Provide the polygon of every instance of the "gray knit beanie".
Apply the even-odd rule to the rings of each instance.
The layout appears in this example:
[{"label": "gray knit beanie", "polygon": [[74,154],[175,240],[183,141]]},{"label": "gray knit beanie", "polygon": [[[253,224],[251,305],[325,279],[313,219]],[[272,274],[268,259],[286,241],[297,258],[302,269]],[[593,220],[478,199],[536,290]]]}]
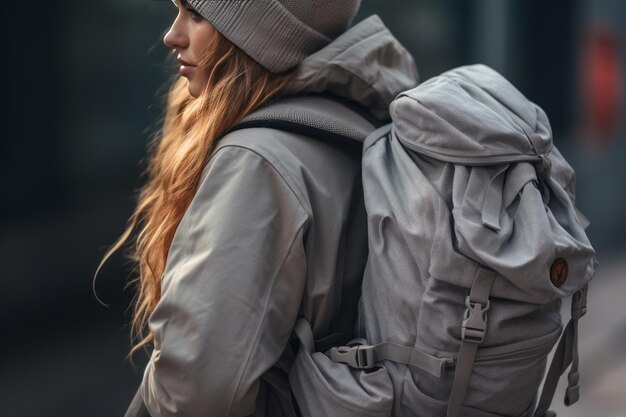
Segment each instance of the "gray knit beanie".
[{"label": "gray knit beanie", "polygon": [[360,0],[188,0],[195,10],[210,22],[214,28],[241,49],[254,60],[273,73],[282,73],[299,64],[309,55],[324,47],[348,28],[360,5]]}]

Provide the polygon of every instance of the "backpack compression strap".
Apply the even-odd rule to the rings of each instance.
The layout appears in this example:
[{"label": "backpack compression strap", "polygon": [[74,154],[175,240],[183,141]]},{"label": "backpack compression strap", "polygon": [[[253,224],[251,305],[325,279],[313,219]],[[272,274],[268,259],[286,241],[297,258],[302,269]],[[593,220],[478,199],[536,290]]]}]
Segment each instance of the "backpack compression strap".
[{"label": "backpack compression strap", "polygon": [[579,361],[578,348],[578,320],[586,313],[588,285],[587,285],[573,295],[571,306],[571,318],[566,327],[560,340],[549,369],[541,396],[534,417],[548,417],[550,412],[547,411],[553,399],[560,376],[564,373],[568,366],[571,364],[571,368],[568,376],[568,386],[566,392],[564,404],[568,406],[576,402],[579,398],[579,378],[578,365]]},{"label": "backpack compression strap", "polygon": [[[462,325],[462,341],[457,360],[451,394],[448,405],[447,417],[460,417],[463,402],[472,371],[479,344],[483,342],[486,333],[487,323],[487,312],[490,306],[489,297],[492,285],[496,275],[495,271],[481,265],[477,271],[470,293],[466,298],[466,304],[467,308]],[[330,352],[330,357],[333,361],[345,364],[355,369],[366,369],[374,367],[376,363],[386,360],[419,368],[436,377],[441,377],[444,368],[454,361],[449,358],[440,358],[430,355],[416,348],[400,346],[390,343],[382,343],[375,345],[359,344],[355,346],[350,344],[334,348]]]},{"label": "backpack compression strap", "polygon": [[[489,308],[488,296],[495,277],[495,271],[480,266],[466,302],[467,308],[462,327],[462,343],[459,351],[451,393],[448,405],[447,417],[460,417],[463,402],[471,374],[479,343],[483,342],[486,331],[487,318],[486,314]],[[555,417],[554,413],[547,410],[551,404],[555,393],[559,378],[571,364],[564,404],[570,406],[579,399],[579,377],[578,366],[579,362],[578,347],[578,321],[586,312],[588,286],[586,286],[573,295],[571,307],[571,318],[560,340],[554,355],[534,417]]]},{"label": "backpack compression strap", "polygon": [[[490,307],[488,297],[496,272],[480,266],[466,302],[467,308],[462,327],[462,343],[459,351],[451,393],[448,405],[447,417],[460,417],[462,406],[479,344],[483,342],[486,331],[487,318],[486,313]],[[554,413],[548,410],[555,393],[559,378],[571,363],[571,368],[568,377],[568,384],[564,402],[568,406],[579,400],[578,343],[578,321],[586,312],[588,287],[586,286],[573,295],[571,307],[571,318],[560,340],[554,355],[534,417],[555,417]]]},{"label": "backpack compression strap", "polygon": [[466,307],[465,317],[462,323],[461,345],[457,359],[452,388],[448,404],[447,417],[460,417],[462,405],[471,375],[479,344],[484,341],[487,328],[487,312],[490,307],[489,296],[496,272],[481,265],[477,272],[469,294],[466,298]]},{"label": "backpack compression strap", "polygon": [[391,343],[381,343],[374,345],[369,345],[365,339],[358,339],[358,343],[349,342],[346,346],[333,347],[330,351],[329,358],[335,362],[344,364],[356,369],[367,369],[374,368],[377,363],[386,360],[418,368],[437,378],[441,378],[445,367],[455,362],[452,358],[439,358],[428,354],[418,349],[410,347],[402,346]]},{"label": "backpack compression strap", "polygon": [[[453,359],[438,358],[413,348],[387,343],[382,343],[375,345],[368,345],[364,339],[355,339],[354,343],[349,341],[346,346],[334,347],[330,350],[329,358],[335,362],[344,364],[356,369],[370,369],[375,367],[377,363],[387,359],[394,362],[412,366],[419,368],[438,378],[442,375],[444,367],[451,363]],[[301,344],[310,355],[315,351],[316,346],[310,324],[305,318],[299,317],[294,327],[294,332]]]}]

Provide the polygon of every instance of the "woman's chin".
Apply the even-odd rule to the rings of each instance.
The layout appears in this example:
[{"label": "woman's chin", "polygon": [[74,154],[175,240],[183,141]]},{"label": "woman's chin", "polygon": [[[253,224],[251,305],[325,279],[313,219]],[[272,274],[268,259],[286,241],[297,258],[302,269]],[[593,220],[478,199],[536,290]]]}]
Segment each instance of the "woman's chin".
[{"label": "woman's chin", "polygon": [[194,98],[198,98],[201,92],[199,88],[190,81],[188,83],[188,91],[190,95]]},{"label": "woman's chin", "polygon": [[187,78],[187,92],[188,90],[190,96],[194,98],[198,98],[202,92],[202,87],[201,89],[197,82],[191,78],[187,77],[184,78]]}]

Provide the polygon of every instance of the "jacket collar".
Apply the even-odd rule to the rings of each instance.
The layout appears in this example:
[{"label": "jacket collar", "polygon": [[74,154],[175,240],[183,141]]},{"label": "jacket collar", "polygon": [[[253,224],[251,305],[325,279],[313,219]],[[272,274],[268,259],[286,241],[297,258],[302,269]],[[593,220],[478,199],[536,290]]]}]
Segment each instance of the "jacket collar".
[{"label": "jacket collar", "polygon": [[325,47],[305,59],[296,69],[296,77],[286,89],[286,94],[309,93],[325,93],[352,100],[362,105],[381,121],[389,118],[389,105],[400,92],[415,87],[418,83],[418,74],[415,62],[410,54],[391,33],[377,15],[372,15],[349,29]]}]

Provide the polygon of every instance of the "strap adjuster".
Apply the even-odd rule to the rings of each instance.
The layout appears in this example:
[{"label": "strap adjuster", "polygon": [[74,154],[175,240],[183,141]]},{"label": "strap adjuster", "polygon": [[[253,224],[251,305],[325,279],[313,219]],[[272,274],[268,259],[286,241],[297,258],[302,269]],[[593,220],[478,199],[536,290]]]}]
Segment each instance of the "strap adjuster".
[{"label": "strap adjuster", "polygon": [[375,367],[374,346],[368,345],[359,345],[355,346],[343,346],[335,347],[330,350],[330,358],[335,362],[342,363],[357,369],[369,369]]},{"label": "strap adjuster", "polygon": [[579,319],[586,314],[587,310],[587,295],[588,287],[586,286],[580,290],[575,293],[572,298],[571,309],[571,314],[573,319]]},{"label": "strap adjuster", "polygon": [[462,323],[461,334],[462,341],[465,341],[478,344],[483,342],[485,337],[487,326],[487,312],[490,307],[489,299],[485,304],[478,302],[474,302],[470,300],[470,296],[467,296],[465,302],[467,308],[465,312],[464,319]]}]

